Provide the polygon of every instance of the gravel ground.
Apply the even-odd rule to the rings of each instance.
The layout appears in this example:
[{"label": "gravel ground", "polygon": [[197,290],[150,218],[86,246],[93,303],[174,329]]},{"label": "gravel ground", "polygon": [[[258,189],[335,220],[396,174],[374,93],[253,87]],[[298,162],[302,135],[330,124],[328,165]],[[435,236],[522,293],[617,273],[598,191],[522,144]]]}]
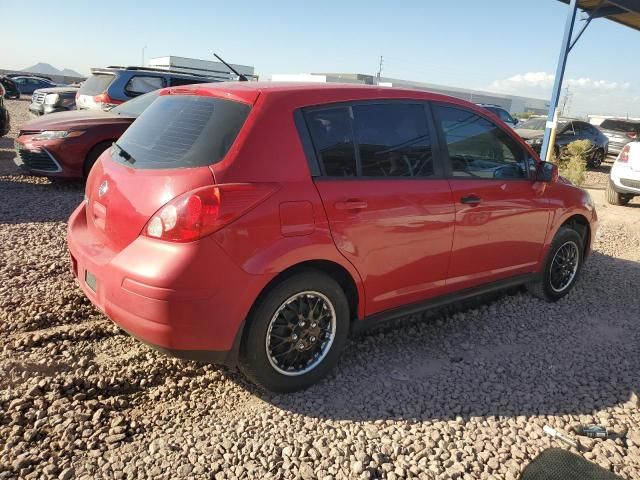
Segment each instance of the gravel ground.
[{"label": "gravel ground", "polygon": [[[219,367],[172,359],[155,352],[124,334],[85,300],[69,273],[65,248],[65,220],[82,197],[82,184],[52,182],[18,174],[11,161],[13,132],[0,143],[0,479],[193,478],[303,478],[413,478],[514,479],[536,454],[556,443],[543,435],[542,428],[546,423],[572,436],[575,424],[598,422],[613,432],[607,440],[580,439],[585,457],[629,479],[640,478],[640,354],[640,305],[637,296],[640,279],[640,202],[626,208],[604,206],[601,191],[593,190],[603,223],[593,254],[572,294],[556,304],[546,304],[518,290],[456,312],[450,311],[410,318],[400,325],[350,342],[335,374],[306,392],[283,396],[266,393],[248,384],[240,375]],[[26,118],[28,101],[7,101],[15,126]],[[607,179],[604,170],[589,175],[592,185]]]}]

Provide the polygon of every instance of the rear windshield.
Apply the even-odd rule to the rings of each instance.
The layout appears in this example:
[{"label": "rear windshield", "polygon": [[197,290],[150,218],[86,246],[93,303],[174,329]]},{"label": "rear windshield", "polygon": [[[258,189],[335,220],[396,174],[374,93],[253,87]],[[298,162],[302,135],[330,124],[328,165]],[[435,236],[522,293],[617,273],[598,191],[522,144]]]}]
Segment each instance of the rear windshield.
[{"label": "rear windshield", "polygon": [[114,80],[115,76],[111,74],[94,73],[85,80],[82,85],[79,91],[80,94],[91,95],[91,96],[100,94],[106,91],[108,87],[111,83]]},{"label": "rear windshield", "polygon": [[123,116],[136,118],[159,96],[160,90],[154,90],[154,91],[144,94],[121,104],[110,110],[110,112]]},{"label": "rear windshield", "polygon": [[242,103],[221,99],[200,96],[172,95],[163,95],[151,104],[126,131],[118,141],[113,155],[114,159],[141,169],[186,168],[213,164],[223,159],[242,127],[250,110],[250,106]]},{"label": "rear windshield", "polygon": [[608,130],[612,130],[616,131],[625,132],[637,131],[640,130],[640,123],[630,122],[622,120],[616,120],[606,119],[601,123],[600,128]]}]

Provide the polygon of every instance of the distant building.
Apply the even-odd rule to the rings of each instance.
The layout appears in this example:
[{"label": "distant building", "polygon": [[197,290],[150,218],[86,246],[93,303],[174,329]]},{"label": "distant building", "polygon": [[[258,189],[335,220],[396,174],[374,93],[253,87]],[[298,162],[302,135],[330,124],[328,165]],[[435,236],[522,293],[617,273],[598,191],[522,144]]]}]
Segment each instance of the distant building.
[{"label": "distant building", "polygon": [[418,82],[382,77],[378,80],[375,76],[371,75],[352,73],[313,73],[309,74],[272,74],[271,81],[293,81],[327,83],[333,82],[363,84],[426,90],[462,99],[476,103],[483,103],[499,105],[512,113],[532,112],[535,114],[546,115],[549,108],[549,101],[541,99],[461,88]]},{"label": "distant building", "polygon": [[[173,56],[151,58],[149,61],[148,67],[179,71],[184,73],[199,74],[208,76],[220,81],[234,81],[238,79],[237,75],[221,62]],[[229,63],[233,68],[240,73],[250,78],[254,77],[254,67]]]}]

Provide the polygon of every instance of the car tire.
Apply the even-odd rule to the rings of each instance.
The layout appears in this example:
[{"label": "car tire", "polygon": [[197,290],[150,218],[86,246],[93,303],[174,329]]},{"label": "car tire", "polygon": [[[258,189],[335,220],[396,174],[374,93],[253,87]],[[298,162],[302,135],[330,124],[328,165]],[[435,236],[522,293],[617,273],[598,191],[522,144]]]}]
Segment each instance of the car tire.
[{"label": "car tire", "polygon": [[589,168],[597,169],[601,166],[605,156],[604,151],[601,149],[597,149],[594,153],[590,160],[588,164]]},{"label": "car tire", "polygon": [[548,302],[554,302],[568,294],[575,284],[582,266],[584,251],[583,241],[578,232],[568,227],[561,227],[554,238],[547,254],[538,280],[527,285],[528,290],[535,296]]},{"label": "car tire", "polygon": [[104,151],[112,145],[112,141],[97,143],[89,152],[86,157],[83,167],[83,174],[85,179],[87,178],[96,161]]},{"label": "car tire", "polygon": [[606,193],[606,199],[609,204],[619,206],[624,206],[630,201],[632,197],[622,194],[616,191],[613,186],[611,181],[607,184]]},{"label": "car tire", "polygon": [[[336,365],[349,333],[350,313],[347,297],[338,282],[324,273],[315,271],[305,271],[287,278],[270,289],[259,298],[248,317],[240,352],[239,361],[240,370],[254,383],[274,392],[287,393],[307,388],[324,378]],[[302,349],[299,353],[298,346]]]}]

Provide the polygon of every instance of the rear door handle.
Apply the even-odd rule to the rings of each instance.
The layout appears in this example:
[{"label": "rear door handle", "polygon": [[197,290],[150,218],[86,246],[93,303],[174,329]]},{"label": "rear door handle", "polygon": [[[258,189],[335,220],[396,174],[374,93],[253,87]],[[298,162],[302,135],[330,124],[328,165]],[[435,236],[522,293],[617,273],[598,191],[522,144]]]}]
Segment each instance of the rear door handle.
[{"label": "rear door handle", "polygon": [[480,203],[481,203],[481,199],[478,195],[470,194],[472,195],[463,196],[460,200],[462,204],[476,205]]},{"label": "rear door handle", "polygon": [[360,210],[368,208],[368,204],[366,201],[358,200],[353,200],[339,201],[335,203],[335,208],[338,210]]}]

